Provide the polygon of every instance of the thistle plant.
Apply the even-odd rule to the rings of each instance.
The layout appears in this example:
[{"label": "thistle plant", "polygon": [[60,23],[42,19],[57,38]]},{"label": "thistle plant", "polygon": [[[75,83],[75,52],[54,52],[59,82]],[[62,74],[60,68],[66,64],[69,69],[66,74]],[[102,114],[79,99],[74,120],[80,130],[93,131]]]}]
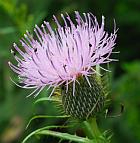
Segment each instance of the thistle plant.
[{"label": "thistle plant", "polygon": [[[44,21],[40,28],[36,24],[34,31],[37,37],[33,37],[27,30],[23,38],[20,40],[22,49],[18,47],[14,42],[14,50],[10,51],[13,53],[15,58],[17,62],[17,66],[9,62],[9,65],[14,72],[18,74],[20,84],[14,83],[18,86],[23,88],[34,89],[34,91],[26,97],[33,96],[35,97],[45,88],[52,91],[47,99],[48,100],[58,98],[65,115],[60,117],[68,117],[83,123],[86,129],[86,138],[66,133],[57,132],[57,134],[53,131],[51,129],[57,126],[46,127],[37,130],[30,134],[23,142],[24,142],[31,136],[35,134],[43,134],[55,136],[64,139],[77,142],[90,143],[109,143],[109,138],[105,137],[104,134],[99,131],[96,121],[96,117],[100,114],[104,114],[106,107],[108,99],[108,93],[105,89],[104,81],[103,80],[103,76],[109,72],[108,69],[102,66],[116,60],[109,57],[113,52],[117,35],[116,34],[117,31],[115,25],[113,33],[109,34],[104,30],[104,16],[102,16],[102,21],[100,25],[99,25],[95,16],[91,13],[83,13],[82,17],[76,10],[75,15],[75,22],[66,12],[66,16],[61,14],[64,24],[63,23],[63,27],[54,15],[53,17],[57,26],[57,28],[53,30],[49,23]],[[15,53],[16,50],[19,54]],[[59,94],[61,96],[56,96]]]}]

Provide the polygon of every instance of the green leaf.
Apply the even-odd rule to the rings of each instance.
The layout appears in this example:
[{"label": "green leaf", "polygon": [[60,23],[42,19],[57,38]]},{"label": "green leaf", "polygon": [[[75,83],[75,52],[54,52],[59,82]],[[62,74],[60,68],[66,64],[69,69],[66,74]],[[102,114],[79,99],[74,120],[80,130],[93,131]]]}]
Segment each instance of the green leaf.
[{"label": "green leaf", "polygon": [[54,131],[46,130],[42,130],[38,132],[35,134],[48,135],[49,135],[63,139],[77,142],[82,143],[90,143],[90,140],[88,138],[80,137],[76,135],[72,135],[67,133],[63,133]]},{"label": "green leaf", "polygon": [[27,129],[33,120],[40,118],[66,118],[71,117],[66,115],[62,116],[54,116],[42,115],[38,115],[33,117],[29,120],[29,121],[26,127],[26,129]]},{"label": "green leaf", "polygon": [[24,143],[31,137],[39,132],[43,130],[49,129],[60,128],[67,128],[69,126],[47,126],[36,130],[32,132],[27,136],[26,137],[22,142],[23,143]]},{"label": "green leaf", "polygon": [[54,98],[50,97],[52,98],[48,97],[44,97],[37,99],[35,102],[35,104],[43,101],[48,101],[61,102],[61,100],[57,98]]}]

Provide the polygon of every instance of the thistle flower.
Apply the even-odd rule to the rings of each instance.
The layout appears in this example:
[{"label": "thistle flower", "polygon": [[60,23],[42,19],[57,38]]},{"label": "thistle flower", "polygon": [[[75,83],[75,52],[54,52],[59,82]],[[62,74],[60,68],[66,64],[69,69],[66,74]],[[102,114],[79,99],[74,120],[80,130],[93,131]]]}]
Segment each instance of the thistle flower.
[{"label": "thistle flower", "polygon": [[[92,87],[93,86],[92,82],[89,78],[93,75],[99,74],[94,67],[97,65],[99,65],[113,61],[114,60],[109,58],[114,48],[116,37],[116,27],[110,35],[104,30],[104,16],[102,16],[102,21],[101,25],[99,25],[96,18],[93,14],[89,13],[84,13],[82,18],[79,13],[75,11],[76,24],[71,20],[70,16],[66,12],[66,18],[62,13],[61,16],[64,22],[64,27],[62,27],[55,16],[53,16],[57,27],[54,31],[48,22],[44,22],[40,29],[36,24],[34,29],[37,39],[33,38],[31,34],[27,31],[23,38],[20,40],[23,50],[21,50],[14,42],[14,49],[20,54],[18,55],[12,51],[17,62],[17,66],[9,62],[9,65],[14,72],[18,74],[19,80],[22,85],[17,85],[23,88],[33,88],[35,89],[29,96],[33,95],[36,96],[48,85],[48,88],[53,87],[50,97],[56,88],[63,84],[66,88],[66,94],[71,89],[72,95],[75,95],[76,84],[77,86],[80,84],[79,79],[80,77],[84,78],[86,82],[86,86]],[[101,69],[106,70],[105,69],[100,66]]]}]

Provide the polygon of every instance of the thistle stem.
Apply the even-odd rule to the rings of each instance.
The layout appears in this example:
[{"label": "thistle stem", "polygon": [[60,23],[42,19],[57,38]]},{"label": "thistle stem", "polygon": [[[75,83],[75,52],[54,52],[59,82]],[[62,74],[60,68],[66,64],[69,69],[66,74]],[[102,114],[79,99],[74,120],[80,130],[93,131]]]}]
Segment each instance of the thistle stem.
[{"label": "thistle stem", "polygon": [[102,142],[98,140],[101,135],[102,135],[98,128],[97,121],[96,123],[96,118],[91,118],[85,121],[84,122],[86,129],[85,128],[86,133],[89,133],[87,134],[89,138],[94,139],[95,139],[97,143],[102,143]]}]

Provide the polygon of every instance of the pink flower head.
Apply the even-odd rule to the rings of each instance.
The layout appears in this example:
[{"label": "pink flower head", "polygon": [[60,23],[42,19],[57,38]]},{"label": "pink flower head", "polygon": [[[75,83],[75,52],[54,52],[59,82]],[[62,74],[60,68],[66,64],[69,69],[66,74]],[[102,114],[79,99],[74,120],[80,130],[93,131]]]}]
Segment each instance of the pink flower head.
[{"label": "pink flower head", "polygon": [[75,87],[75,82],[77,81],[77,77],[82,76],[86,79],[89,84],[88,76],[96,73],[94,66],[110,62],[114,59],[110,59],[110,56],[114,47],[116,38],[117,37],[116,33],[116,29],[114,27],[114,32],[109,35],[104,29],[104,18],[102,15],[102,21],[101,25],[99,25],[95,16],[90,13],[84,13],[82,18],[79,13],[75,11],[76,23],[75,25],[67,13],[65,18],[63,14],[60,14],[64,22],[64,27],[61,26],[55,16],[54,17],[55,22],[57,25],[57,29],[53,30],[48,22],[44,22],[40,28],[36,25],[34,30],[38,39],[33,38],[28,31],[24,35],[25,38],[23,38],[20,40],[23,50],[21,50],[14,42],[14,47],[16,51],[21,55],[19,56],[13,54],[18,64],[16,66],[9,62],[11,69],[18,74],[20,81],[22,84],[22,88],[35,88],[35,90],[28,96],[32,95],[37,96],[40,92],[45,86],[53,87],[52,94],[55,88],[62,84],[66,84],[67,88],[69,83],[73,82],[73,94]]}]

